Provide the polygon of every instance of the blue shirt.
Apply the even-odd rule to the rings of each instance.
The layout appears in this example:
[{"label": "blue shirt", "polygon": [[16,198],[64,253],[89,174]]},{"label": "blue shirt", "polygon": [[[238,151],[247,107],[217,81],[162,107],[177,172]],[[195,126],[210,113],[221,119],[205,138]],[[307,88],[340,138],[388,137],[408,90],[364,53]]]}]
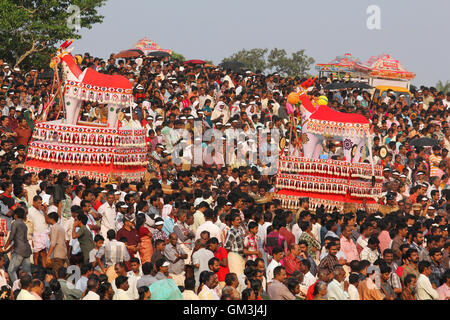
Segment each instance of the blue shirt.
[{"label": "blue shirt", "polygon": [[174,224],[175,223],[174,219],[168,217],[164,220],[164,224],[162,230],[163,231],[165,232],[168,237],[169,235],[169,234],[173,232]]}]

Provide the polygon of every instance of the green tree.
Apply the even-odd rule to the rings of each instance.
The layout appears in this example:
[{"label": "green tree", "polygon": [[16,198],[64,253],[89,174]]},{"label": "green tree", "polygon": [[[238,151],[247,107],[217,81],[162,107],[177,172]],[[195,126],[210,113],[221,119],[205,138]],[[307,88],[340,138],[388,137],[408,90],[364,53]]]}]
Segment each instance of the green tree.
[{"label": "green tree", "polygon": [[269,72],[277,72],[284,76],[293,76],[291,77],[300,76],[298,77],[306,76],[309,69],[314,62],[313,58],[307,56],[304,49],[298,51],[293,53],[289,56],[285,49],[281,49],[275,48],[269,51],[269,49],[254,48],[249,50],[243,49],[227,58],[223,59],[222,62],[237,61],[246,65],[250,70],[254,71],[259,70]]},{"label": "green tree", "polygon": [[284,49],[279,49],[275,48],[270,51],[268,58],[268,66],[271,71],[279,73],[283,76],[298,77],[306,76],[308,71],[313,63],[314,63],[314,59],[305,55],[304,49],[295,52],[289,57]]},{"label": "green tree", "polygon": [[184,56],[181,54],[174,52],[172,52],[171,58],[175,60],[177,60],[181,62],[184,62],[186,60]]},{"label": "green tree", "polygon": [[438,92],[440,91],[444,93],[450,92],[450,82],[448,81],[445,82],[445,84],[441,81],[439,80],[437,84],[436,83],[436,88]]},{"label": "green tree", "polygon": [[35,61],[39,64],[44,64],[43,60],[48,64],[50,57],[50,53],[54,52],[56,44],[69,38],[80,39],[79,29],[75,28],[74,12],[71,6],[76,6],[80,9],[79,14],[79,27],[91,29],[93,24],[102,22],[104,17],[98,13],[98,9],[106,3],[106,0],[24,0],[18,1],[4,0],[0,0],[0,37],[2,40],[0,43],[0,56],[4,57],[7,61],[14,62],[15,66],[19,66],[21,63],[28,65]]},{"label": "green tree", "polygon": [[222,60],[222,64],[224,62],[237,61],[242,63],[247,66],[250,70],[254,72],[258,70],[264,71],[267,67],[266,56],[268,49],[255,48],[249,50],[243,49],[233,54],[229,57]]}]

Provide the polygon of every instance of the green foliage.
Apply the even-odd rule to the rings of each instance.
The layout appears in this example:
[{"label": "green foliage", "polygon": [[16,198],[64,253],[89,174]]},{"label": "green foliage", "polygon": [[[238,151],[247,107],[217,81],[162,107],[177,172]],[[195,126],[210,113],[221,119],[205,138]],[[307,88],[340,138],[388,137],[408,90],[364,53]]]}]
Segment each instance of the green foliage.
[{"label": "green foliage", "polygon": [[436,88],[438,92],[443,92],[445,95],[448,92],[450,92],[450,82],[448,81],[445,82],[445,84],[441,81],[439,80],[437,84],[436,83]]},{"label": "green foliage", "polygon": [[275,48],[269,51],[269,49],[254,48],[249,50],[243,49],[235,53],[229,57],[222,60],[222,62],[237,61],[245,64],[248,68],[254,72],[258,70],[268,72],[276,72],[283,76],[295,77],[296,76],[300,77],[307,76],[308,71],[314,62],[314,59],[306,55],[304,49],[298,51],[293,53],[289,56],[286,51],[287,50]]},{"label": "green foliage", "polygon": [[222,60],[222,64],[224,62],[237,61],[245,64],[248,68],[254,72],[258,70],[264,71],[267,67],[267,63],[265,57],[269,49],[254,48],[249,50],[243,49],[235,53],[229,57]]},{"label": "green foliage", "polygon": [[73,14],[69,9],[71,5],[77,5],[80,9],[80,27],[91,29],[92,25],[103,21],[103,16],[98,14],[98,9],[105,4],[106,0],[24,0],[18,1],[4,0],[0,0],[0,37],[2,40],[0,43],[0,56],[4,57],[6,61],[13,62],[17,66],[21,64],[28,65],[35,64],[37,68],[44,64],[48,65],[50,58],[50,54],[56,50],[54,45],[69,38],[80,39],[79,30],[69,27],[68,20]]},{"label": "green foliage", "polygon": [[184,56],[181,54],[174,52],[172,52],[171,58],[175,60],[177,60],[181,62],[184,62],[186,60]]}]

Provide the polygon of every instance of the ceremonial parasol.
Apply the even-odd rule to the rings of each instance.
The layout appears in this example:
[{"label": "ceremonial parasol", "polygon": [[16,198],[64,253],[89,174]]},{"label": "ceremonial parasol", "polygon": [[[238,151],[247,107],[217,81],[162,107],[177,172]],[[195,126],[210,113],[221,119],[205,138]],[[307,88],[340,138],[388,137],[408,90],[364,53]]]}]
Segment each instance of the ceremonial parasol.
[{"label": "ceremonial parasol", "polygon": [[184,62],[185,65],[190,64],[205,64],[206,62],[202,60],[189,60]]},{"label": "ceremonial parasol", "polygon": [[422,138],[418,138],[411,141],[410,144],[416,147],[434,146],[439,144],[440,143],[436,140],[428,137],[424,137]]},{"label": "ceremonial parasol", "polygon": [[114,58],[133,58],[138,57],[143,55],[144,53],[142,50],[138,49],[128,49],[130,50],[125,50],[118,53],[119,54],[114,55]]},{"label": "ceremonial parasol", "polygon": [[163,51],[151,51],[147,53],[147,56],[152,57],[167,57],[171,55],[169,52]]},{"label": "ceremonial parasol", "polygon": [[220,64],[218,65],[221,67],[225,69],[230,69],[231,71],[238,72],[242,72],[246,70],[244,69],[248,69],[246,65],[238,61],[227,61]]}]

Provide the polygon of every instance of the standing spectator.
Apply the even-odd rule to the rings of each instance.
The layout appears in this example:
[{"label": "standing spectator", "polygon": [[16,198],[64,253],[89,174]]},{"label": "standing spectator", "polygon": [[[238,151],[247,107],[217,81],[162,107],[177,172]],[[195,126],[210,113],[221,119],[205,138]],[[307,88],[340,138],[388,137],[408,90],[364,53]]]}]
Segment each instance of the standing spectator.
[{"label": "standing spectator", "polygon": [[195,247],[198,248],[192,255],[192,262],[194,266],[194,276],[196,281],[197,287],[198,287],[200,283],[199,280],[200,275],[203,271],[207,271],[209,270],[208,263],[210,259],[214,257],[214,255],[212,251],[205,248],[206,244],[204,243],[203,243],[200,239],[195,242]]},{"label": "standing spectator", "polygon": [[100,297],[97,292],[98,292],[99,286],[99,282],[98,280],[94,278],[90,278],[87,283],[87,293],[83,298],[82,300],[100,300]]},{"label": "standing spectator", "polygon": [[347,261],[360,260],[360,259],[356,246],[355,242],[353,241],[352,234],[352,226],[348,225],[344,225],[342,229],[342,235],[340,239],[340,247],[343,252],[347,258]]},{"label": "standing spectator", "polygon": [[416,300],[416,295],[417,277],[413,274],[410,273],[405,277],[404,282],[404,288],[401,294],[401,300]]},{"label": "standing spectator", "polygon": [[195,288],[195,279],[193,278],[186,278],[184,282],[184,291],[182,292],[183,300],[200,300],[199,296],[194,292]]},{"label": "standing spectator", "polygon": [[430,251],[429,255],[431,259],[431,272],[429,276],[429,279],[434,289],[436,289],[441,286],[443,277],[445,272],[445,269],[441,267],[442,257],[442,253],[440,249],[438,248],[431,248]]},{"label": "standing spectator", "polygon": [[83,258],[83,263],[89,263],[89,254],[91,250],[95,247],[92,233],[86,226],[88,220],[87,216],[80,212],[76,218],[73,225],[72,232],[72,239],[78,239],[80,246]]},{"label": "standing spectator", "polygon": [[[345,277],[345,272],[343,268],[338,266],[336,266],[333,272],[334,276],[334,279],[328,284],[327,289],[327,299],[330,300],[350,300],[349,296],[347,292],[349,284],[348,281],[344,281]],[[344,289],[342,286],[341,282],[344,282]]]},{"label": "standing spectator", "polygon": [[289,247],[287,255],[281,260],[281,264],[285,269],[287,277],[291,277],[295,271],[300,271],[300,264],[301,266],[300,260],[296,257],[300,255],[299,246],[296,244],[291,244]]},{"label": "standing spectator", "polygon": [[244,241],[244,249],[243,251],[245,258],[246,256],[246,260],[254,260],[263,256],[259,249],[258,245],[259,241],[257,234],[258,230],[258,225],[255,221],[251,221],[248,225],[249,234],[245,236]]},{"label": "standing spectator", "polygon": [[217,273],[219,284],[221,288],[225,288],[225,281],[226,275],[230,273],[230,271],[228,265],[228,254],[226,250],[221,246],[219,246],[219,242],[217,238],[213,237],[208,240],[207,245],[209,249],[210,250],[214,253],[214,257],[218,259],[219,263],[219,270]]},{"label": "standing spectator", "polygon": [[[12,282],[17,281],[17,273],[16,273],[19,268],[23,268],[26,272],[31,273],[31,266],[29,257],[30,257],[32,253],[31,248],[28,241],[27,235],[28,229],[24,222],[25,217],[25,213],[24,209],[19,207],[20,208],[15,209],[13,214],[14,222],[11,227],[11,231],[9,235],[8,239],[5,245],[6,250],[0,248],[0,252],[5,254],[13,250],[9,264],[8,273],[10,277]],[[10,247],[11,243],[14,246]]]},{"label": "standing spectator", "polygon": [[102,216],[101,221],[101,229],[100,234],[105,238],[107,238],[107,234],[108,230],[115,230],[116,226],[115,227],[116,215],[116,208],[114,203],[115,201],[115,196],[113,191],[109,191],[106,196],[106,202],[98,208],[98,213]]},{"label": "standing spectator", "polygon": [[420,275],[417,281],[417,296],[418,300],[439,300],[439,295],[437,291],[433,287],[429,279],[431,272],[431,263],[427,261],[419,261],[418,268]]},{"label": "standing spectator", "polygon": [[380,257],[379,249],[378,247],[380,242],[376,236],[371,236],[368,241],[368,243],[367,247],[362,250],[360,256],[361,260],[367,260],[373,265],[376,260]]},{"label": "standing spectator", "polygon": [[57,212],[51,212],[48,216],[48,221],[50,225],[50,245],[49,250],[47,255],[49,260],[47,264],[52,266],[53,273],[56,275],[59,268],[63,266],[68,262],[67,249],[65,241],[65,234],[63,226],[61,224],[57,223],[59,218]]},{"label": "standing spectator", "polygon": [[26,274],[20,277],[20,287],[21,289],[18,295],[16,300],[37,300],[35,295],[33,295],[31,291],[32,285],[32,279],[30,275]]},{"label": "standing spectator", "polygon": [[218,300],[220,299],[216,292],[215,288],[218,286],[218,282],[216,273],[211,271],[202,271],[205,272],[205,277],[206,281],[198,295],[200,301],[201,300]]},{"label": "standing spectator", "polygon": [[135,227],[135,216],[131,214],[124,214],[124,224],[122,228],[117,232],[116,239],[120,241],[121,239],[125,238],[127,242],[125,243],[129,253],[131,259],[134,257],[136,253],[138,253],[141,246],[141,241],[138,232]]},{"label": "standing spectator", "polygon": [[114,282],[114,285],[117,289],[113,297],[113,300],[133,300],[132,298],[128,293],[128,291],[130,287],[128,283],[128,278],[125,276],[120,275],[116,278]]},{"label": "standing spectator", "polygon": [[165,246],[164,253],[164,257],[170,262],[169,269],[169,275],[175,282],[178,286],[182,286],[184,284],[185,276],[184,268],[185,266],[184,259],[186,259],[187,255],[178,243],[178,238],[176,233],[169,233],[169,243]]},{"label": "standing spectator", "polygon": [[278,266],[273,270],[274,278],[272,281],[268,283],[268,289],[267,291],[269,295],[271,300],[296,300],[295,296],[291,293],[284,283],[285,283],[286,279],[286,272],[284,266]]},{"label": "standing spectator", "polygon": [[338,259],[337,259],[336,255],[338,251],[336,243],[334,241],[330,241],[326,246],[326,247],[328,254],[325,258],[322,259],[318,267],[318,270],[327,269],[329,273],[333,272],[334,268],[338,263]]},{"label": "standing spectator", "polygon": [[48,209],[47,205],[42,203],[42,198],[37,195],[33,197],[33,203],[28,212],[28,218],[32,221],[33,225],[33,236],[32,240],[33,248],[33,260],[35,265],[38,265],[38,261],[39,257],[43,260],[41,262],[44,269],[47,265],[47,249],[48,235],[49,231],[47,221],[48,223],[48,218],[47,213]]},{"label": "standing spectator", "polygon": [[437,290],[439,297],[440,300],[450,300],[450,271],[448,270],[447,270],[444,275],[443,278],[443,283]]},{"label": "standing spectator", "polygon": [[232,227],[228,232],[226,238],[224,247],[228,252],[228,258],[229,262],[230,272],[236,273],[238,276],[242,274],[245,266],[245,261],[243,257],[244,243],[244,231],[241,226],[241,218],[238,213],[234,213],[231,217]]}]

